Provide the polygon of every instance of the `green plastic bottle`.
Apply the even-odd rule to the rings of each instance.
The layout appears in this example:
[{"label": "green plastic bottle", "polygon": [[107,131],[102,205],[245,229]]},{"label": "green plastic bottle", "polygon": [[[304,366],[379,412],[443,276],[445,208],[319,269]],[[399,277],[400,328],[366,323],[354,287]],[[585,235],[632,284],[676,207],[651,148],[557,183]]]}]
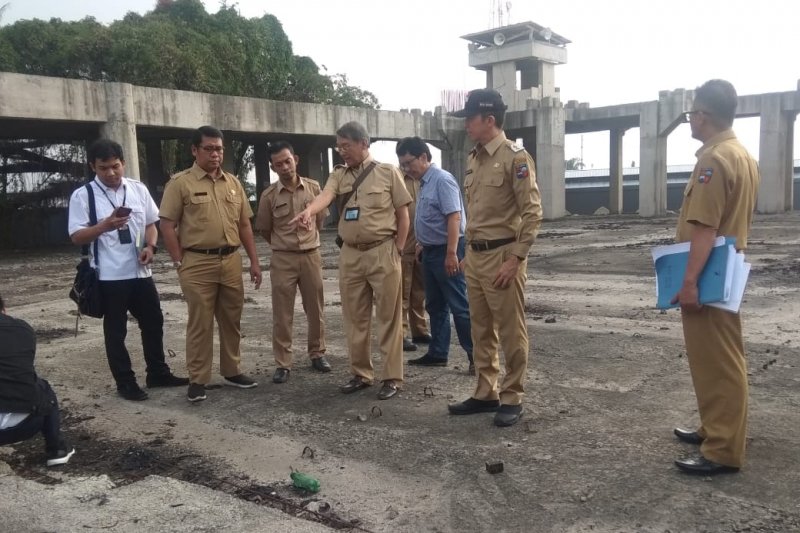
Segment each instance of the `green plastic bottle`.
[{"label": "green plastic bottle", "polygon": [[317,493],[320,489],[320,482],[312,476],[296,471],[292,471],[290,476],[293,481],[293,485],[297,488],[305,490],[312,493]]}]

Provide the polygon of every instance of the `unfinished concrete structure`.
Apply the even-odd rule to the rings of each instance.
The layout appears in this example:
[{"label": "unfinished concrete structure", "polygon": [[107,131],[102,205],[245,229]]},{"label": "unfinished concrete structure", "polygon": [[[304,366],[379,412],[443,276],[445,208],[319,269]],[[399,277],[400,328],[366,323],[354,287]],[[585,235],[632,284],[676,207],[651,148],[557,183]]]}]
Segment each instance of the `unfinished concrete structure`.
[{"label": "unfinished concrete structure", "polygon": [[[631,128],[640,127],[639,214],[643,216],[660,215],[666,213],[667,167],[667,141],[669,134],[683,121],[683,113],[691,109],[694,92],[683,89],[659,92],[658,100],[597,108],[574,101],[562,104],[554,75],[556,65],[567,62],[566,46],[569,40],[533,22],[525,22],[467,35],[470,65],[487,72],[487,87],[496,88],[510,107],[504,127],[510,137],[522,138],[526,148],[534,153],[545,216],[555,218],[565,215],[564,144],[566,134],[602,131],[610,132],[610,186],[609,209],[612,213],[622,213],[622,135]],[[760,165],[762,180],[758,198],[758,211],[765,213],[777,213],[792,209],[792,171],[794,122],[800,109],[800,83],[795,91],[739,96],[738,117],[761,116]]]},{"label": "unfinished concrete structure", "polygon": [[[300,173],[325,183],[332,158],[336,127],[352,119],[364,123],[374,140],[393,140],[416,134],[442,150],[442,166],[459,178],[464,175],[467,155],[472,144],[466,136],[462,120],[449,117],[438,107],[435,113],[391,111],[268,100],[58,78],[0,73],[0,139],[44,138],[54,142],[88,141],[102,134],[118,140],[126,151],[129,176],[143,176],[158,199],[167,177],[162,165],[162,140],[188,137],[198,125],[213,124],[225,132],[228,144],[234,139],[253,146],[258,190],[268,182],[267,142],[279,138],[291,141],[301,158]],[[563,105],[554,75],[555,66],[567,62],[566,45],[571,41],[537,24],[528,22],[467,35],[470,65],[487,72],[487,85],[500,91],[509,105],[505,128],[510,138],[521,138],[535,157],[545,216],[553,219],[565,215],[565,134],[609,130],[611,171],[609,207],[612,213],[622,213],[622,137],[628,129],[640,127],[639,215],[654,216],[666,213],[667,137],[682,120],[683,113],[692,107],[692,90],[661,91],[657,100],[597,108],[571,101]],[[760,166],[763,177],[757,206],[760,212],[775,213],[792,209],[792,154],[794,121],[800,109],[800,87],[796,91],[740,96],[738,116],[761,116]],[[139,157],[139,142],[144,146],[146,157]]]}]

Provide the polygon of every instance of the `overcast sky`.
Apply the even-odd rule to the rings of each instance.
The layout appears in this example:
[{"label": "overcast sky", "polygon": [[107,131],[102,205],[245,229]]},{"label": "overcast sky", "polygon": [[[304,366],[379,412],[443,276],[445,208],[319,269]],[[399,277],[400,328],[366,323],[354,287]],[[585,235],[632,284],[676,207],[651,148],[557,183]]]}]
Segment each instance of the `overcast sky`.
[{"label": "overcast sky", "polygon": [[[510,23],[534,21],[569,39],[567,64],[556,68],[556,85],[560,87],[562,100],[588,102],[594,107],[657,99],[660,89],[693,88],[712,77],[730,80],[741,94],[796,90],[800,73],[800,29],[800,0],[526,0],[511,1]],[[268,12],[279,18],[298,55],[308,55],[331,73],[346,73],[351,83],[375,93],[384,109],[419,108],[432,111],[439,104],[442,89],[469,89],[484,86],[485,75],[467,66],[467,42],[459,36],[496,26],[492,0],[347,0],[296,0],[290,1],[240,0],[235,3],[244,17],[256,17]],[[92,16],[104,23],[120,18],[128,11],[143,13],[153,9],[156,0],[120,0],[113,2],[78,0],[0,0],[0,4],[11,2],[2,19],[4,25],[20,18],[59,18],[71,20]],[[685,124],[671,134],[667,157],[670,164],[693,163],[698,142],[691,140]],[[584,159],[590,167],[608,167],[607,134],[584,134]],[[733,127],[751,151],[758,156],[758,119],[739,119]],[[627,166],[639,161],[637,129],[626,132],[623,160]],[[566,157],[580,157],[580,134],[567,137]],[[214,13],[220,4],[218,0],[204,0],[207,9]],[[800,133],[796,127],[795,158],[799,158]]]}]

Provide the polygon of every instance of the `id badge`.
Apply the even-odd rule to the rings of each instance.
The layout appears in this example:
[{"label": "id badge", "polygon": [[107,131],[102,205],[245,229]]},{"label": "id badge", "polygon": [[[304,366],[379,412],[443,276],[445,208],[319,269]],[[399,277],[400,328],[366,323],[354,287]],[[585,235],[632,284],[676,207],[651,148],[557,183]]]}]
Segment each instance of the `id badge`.
[{"label": "id badge", "polygon": [[131,244],[133,241],[131,232],[129,227],[127,227],[118,230],[118,234],[119,238],[121,244]]},{"label": "id badge", "polygon": [[350,207],[345,209],[344,216],[344,221],[355,221],[359,219],[360,209],[359,207]]}]

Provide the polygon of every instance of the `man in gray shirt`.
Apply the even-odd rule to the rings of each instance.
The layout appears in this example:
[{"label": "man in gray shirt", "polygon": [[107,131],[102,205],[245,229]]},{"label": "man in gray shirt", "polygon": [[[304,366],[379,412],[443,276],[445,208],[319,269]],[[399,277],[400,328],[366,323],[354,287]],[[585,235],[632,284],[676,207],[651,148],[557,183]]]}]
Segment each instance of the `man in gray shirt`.
[{"label": "man in gray shirt", "polygon": [[465,278],[458,265],[464,257],[464,239],[465,217],[463,203],[457,182],[451,174],[431,163],[431,151],[420,137],[406,137],[397,144],[396,151],[400,168],[406,174],[421,183],[414,221],[417,243],[416,254],[422,264],[424,273],[426,309],[430,318],[431,339],[428,351],[424,356],[407,361],[409,365],[430,366],[447,366],[451,334],[448,316],[452,313],[459,342],[467,354],[470,374],[474,374],[472,350],[471,328]]}]

